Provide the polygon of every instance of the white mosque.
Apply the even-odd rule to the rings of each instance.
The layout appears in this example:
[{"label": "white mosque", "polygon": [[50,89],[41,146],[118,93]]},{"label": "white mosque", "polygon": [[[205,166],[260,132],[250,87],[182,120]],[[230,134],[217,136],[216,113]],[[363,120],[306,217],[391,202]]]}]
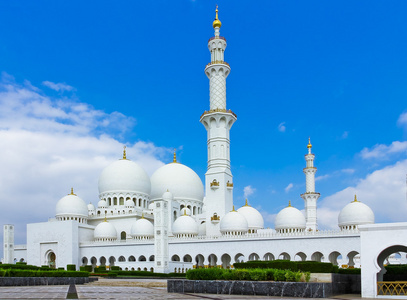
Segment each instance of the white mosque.
[{"label": "white mosque", "polygon": [[308,142],[304,168],[306,189],[302,195],[305,214],[289,204],[277,214],[274,229],[265,228],[261,213],[247,203],[236,210],[233,204],[233,178],[230,166],[230,129],[238,117],[226,107],[226,80],[231,70],[224,58],[226,39],[220,35],[221,23],[216,9],[216,17],[213,23],[214,35],[207,41],[212,61],[205,66],[205,73],[209,79],[210,93],[210,108],[199,117],[207,131],[208,167],[205,176],[205,185],[193,170],[177,161],[175,152],[173,162],[160,168],[150,177],[139,165],[127,158],[125,148],[122,158],[114,162],[103,170],[99,178],[99,202],[95,205],[86,203],[72,191],[57,202],[55,218],[42,223],[27,224],[27,245],[14,245],[13,225],[4,225],[4,262],[23,261],[33,265],[48,265],[65,268],[67,264],[101,266],[119,266],[124,270],[146,270],[156,272],[184,272],[190,268],[218,266],[229,268],[236,262],[252,260],[271,260],[278,259],[323,261],[344,267],[359,266],[363,258],[361,238],[362,227],[374,223],[374,214],[368,206],[354,198],[343,208],[338,217],[338,230],[318,231],[317,218],[317,202],[320,194],[315,191],[315,168],[311,142]]}]

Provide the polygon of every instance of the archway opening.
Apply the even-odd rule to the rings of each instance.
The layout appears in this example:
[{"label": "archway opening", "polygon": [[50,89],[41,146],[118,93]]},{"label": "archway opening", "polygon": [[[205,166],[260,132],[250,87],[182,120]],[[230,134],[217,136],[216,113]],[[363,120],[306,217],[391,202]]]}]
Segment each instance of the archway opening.
[{"label": "archway opening", "polygon": [[56,268],[56,254],[52,251],[50,251],[47,255],[47,265],[51,268]]},{"label": "archway opening", "polygon": [[305,261],[306,259],[306,254],[302,252],[298,252],[294,257],[294,261]]},{"label": "archway opening", "polygon": [[229,254],[223,254],[221,258],[222,266],[222,268],[227,269],[229,269],[231,266],[231,258]]},{"label": "archway opening", "polygon": [[320,252],[314,252],[311,257],[312,262],[313,261],[322,262],[323,258],[324,258],[322,253]]},{"label": "archway opening", "polygon": [[339,252],[335,251],[329,254],[329,260],[332,264],[336,266],[340,265],[339,262],[342,261],[342,256]]},{"label": "archway opening", "polygon": [[243,254],[239,253],[235,255],[234,259],[236,263],[240,263],[245,261],[245,256]]},{"label": "archway opening", "polygon": [[266,253],[263,258],[265,261],[270,261],[275,260],[275,258],[273,254],[271,253]]},{"label": "archway opening", "polygon": [[196,268],[200,268],[204,267],[204,256],[200,254],[199,254],[195,257],[196,267]]},{"label": "archway opening", "polygon": [[210,268],[211,267],[216,267],[217,265],[217,256],[214,254],[210,254],[208,258]]},{"label": "archway opening", "polygon": [[249,261],[255,261],[260,260],[260,259],[259,255],[255,253],[251,253],[249,256]]},{"label": "archway opening", "polygon": [[278,257],[279,260],[291,260],[291,258],[289,254],[285,252],[281,253]]}]

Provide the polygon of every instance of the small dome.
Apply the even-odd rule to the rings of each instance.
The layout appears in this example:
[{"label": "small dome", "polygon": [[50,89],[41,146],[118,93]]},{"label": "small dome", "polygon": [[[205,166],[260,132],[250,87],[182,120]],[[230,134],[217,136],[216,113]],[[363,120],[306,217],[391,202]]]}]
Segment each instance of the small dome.
[{"label": "small dome", "polygon": [[107,202],[103,199],[99,201],[98,204],[98,208],[106,208],[107,206]]},{"label": "small dome", "polygon": [[181,215],[183,216],[178,217],[173,224],[172,229],[173,234],[177,236],[184,235],[190,235],[194,236],[198,235],[198,225],[195,220],[195,219],[190,216],[185,215]]},{"label": "small dome", "polygon": [[133,224],[131,228],[131,235],[132,237],[141,238],[147,238],[154,237],[154,227],[152,223],[148,220],[143,217],[135,222]]},{"label": "small dome", "polygon": [[148,205],[148,209],[153,210],[154,208],[154,202],[152,202]]},{"label": "small dome", "polygon": [[129,199],[127,201],[126,199],[125,206],[128,207],[134,207],[135,206],[133,201]]},{"label": "small dome", "polygon": [[96,227],[94,231],[94,239],[97,240],[101,241],[108,240],[116,240],[117,238],[117,232],[115,228],[111,223],[105,221],[100,223],[96,226]]},{"label": "small dome", "polygon": [[89,203],[88,206],[87,205],[89,211],[94,211],[95,210],[95,206],[91,203]]},{"label": "small dome", "polygon": [[188,200],[203,201],[204,189],[201,179],[193,170],[186,166],[176,162],[174,162],[163,166],[154,172],[154,173],[151,177],[151,199],[153,200],[162,198],[168,189],[172,195],[174,200]]},{"label": "small dome", "polygon": [[374,214],[370,207],[363,203],[357,200],[355,195],[355,200],[344,207],[341,211],[338,217],[338,224],[340,228],[352,227],[364,224],[373,224],[375,219]]},{"label": "small dome", "polygon": [[227,234],[246,233],[248,230],[248,224],[246,218],[241,214],[233,209],[232,211],[228,213],[222,218],[221,219],[220,226],[220,230],[222,234]]},{"label": "small dome", "polygon": [[181,209],[180,214],[182,215],[186,215],[190,216],[191,214],[191,210],[189,208],[185,207]]},{"label": "small dome", "polygon": [[88,215],[88,207],[84,201],[79,197],[77,195],[73,194],[73,190],[70,192],[72,193],[65,196],[58,201],[56,205],[56,217],[65,217],[63,216],[72,217],[87,217]]},{"label": "small dome", "polygon": [[150,179],[145,170],[136,163],[126,159],[121,159],[114,162],[105,168],[102,172],[99,178],[99,193],[102,194],[108,192],[134,192],[146,194],[150,194],[151,186]]},{"label": "small dome", "polygon": [[275,229],[278,231],[285,230],[285,229],[289,230],[291,229],[303,231],[306,227],[306,221],[304,216],[302,212],[296,208],[292,207],[290,203],[289,206],[281,210],[277,215],[275,221]]},{"label": "small dome", "polygon": [[168,191],[168,188],[166,192],[164,192],[163,196],[162,194],[162,199],[168,201],[172,201],[173,199],[173,195],[172,193]]},{"label": "small dome", "polygon": [[259,211],[248,205],[247,201],[246,199],[246,204],[242,207],[236,211],[243,215],[246,219],[248,224],[248,229],[257,231],[259,229],[263,229],[264,227],[264,221],[262,216]]},{"label": "small dome", "polygon": [[206,223],[204,222],[200,224],[198,228],[198,235],[201,236],[205,236],[206,234]]}]

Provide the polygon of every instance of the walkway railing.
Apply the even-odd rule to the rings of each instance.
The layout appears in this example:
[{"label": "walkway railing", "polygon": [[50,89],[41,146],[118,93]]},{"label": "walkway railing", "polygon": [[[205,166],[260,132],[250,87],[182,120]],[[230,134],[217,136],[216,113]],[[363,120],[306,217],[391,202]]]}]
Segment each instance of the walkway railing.
[{"label": "walkway railing", "polygon": [[407,281],[388,281],[384,282],[377,282],[377,294],[380,295],[399,296],[403,296],[407,295]]}]

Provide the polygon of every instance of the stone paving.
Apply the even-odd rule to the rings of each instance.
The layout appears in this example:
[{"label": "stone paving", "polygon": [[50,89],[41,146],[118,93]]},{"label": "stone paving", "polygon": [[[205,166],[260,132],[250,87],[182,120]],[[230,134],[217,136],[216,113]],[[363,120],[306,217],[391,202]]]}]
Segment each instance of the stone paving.
[{"label": "stone paving", "polygon": [[[132,279],[126,280],[118,279],[112,280],[102,279],[98,282],[82,285],[75,285],[78,299],[147,299],[151,300],[178,299],[230,299],[282,299],[279,297],[255,296],[231,295],[201,294],[187,294],[167,293],[165,285],[166,280]],[[39,286],[7,287],[0,287],[0,299],[67,299],[69,286],[65,285],[63,286]],[[339,295],[332,299],[361,299],[356,295]],[[297,300],[303,300],[300,298],[294,298]]]}]

